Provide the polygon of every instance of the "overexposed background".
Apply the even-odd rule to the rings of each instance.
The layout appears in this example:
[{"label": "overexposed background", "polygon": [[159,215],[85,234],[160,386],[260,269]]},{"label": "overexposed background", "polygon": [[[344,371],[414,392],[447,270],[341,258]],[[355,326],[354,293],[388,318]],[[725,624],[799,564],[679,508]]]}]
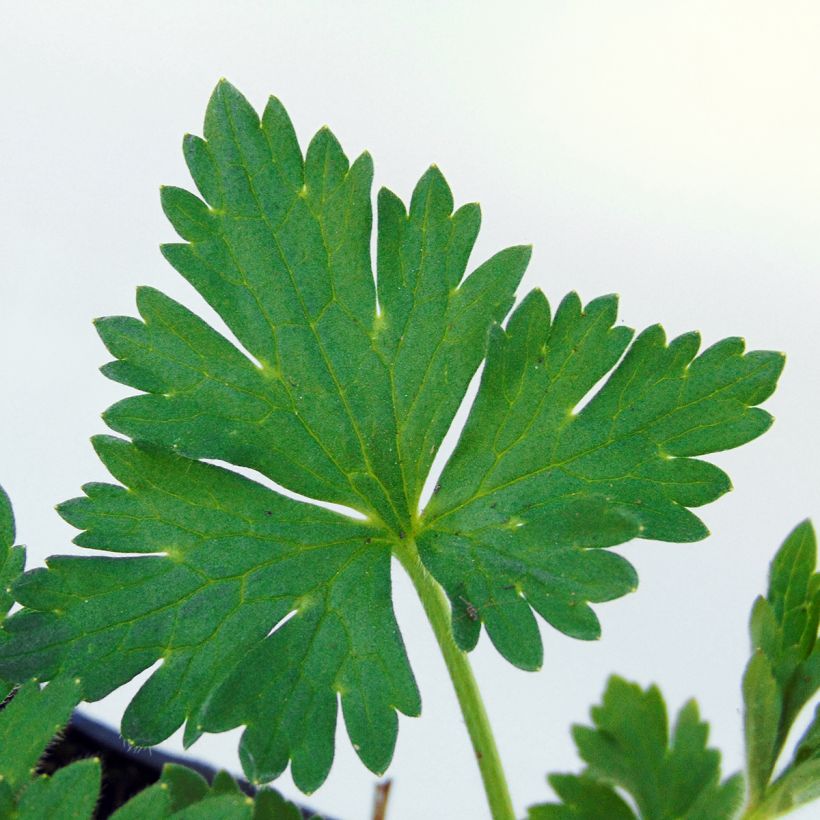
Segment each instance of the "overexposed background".
[{"label": "overexposed background", "polygon": [[[506,245],[532,241],[536,248],[523,290],[538,285],[554,303],[573,288],[585,299],[617,290],[623,319],[637,329],[660,320],[672,335],[697,327],[707,344],[727,335],[744,335],[750,347],[785,350],[789,358],[779,391],[767,405],[778,421],[763,439],[713,459],[734,478],[735,492],[703,510],[712,538],[687,546],[640,542],[623,547],[642,579],[637,594],[599,607],[605,638],[593,644],[578,643],[544,627],[546,666],[535,675],[506,664],[483,638],[473,657],[519,811],[550,796],[544,773],[578,769],[568,725],[585,720],[611,672],[661,686],[674,710],[695,694],[730,773],[742,764],[739,679],[748,654],[746,619],[753,597],[763,589],[768,560],[791,527],[808,514],[820,518],[817,465],[820,461],[818,304],[820,264],[820,7],[817,3],[704,0],[700,2],[325,2],[0,2],[0,232],[0,380],[0,478],[12,497],[31,567],[51,553],[71,551],[72,531],[51,508],[90,480],[108,479],[86,440],[105,429],[98,415],[126,392],[95,371],[108,358],[90,323],[98,315],[134,312],[134,286],[151,283],[210,317],[194,291],[160,258],[158,243],[175,239],[158,206],[159,184],[190,185],[179,146],[184,131],[199,132],[210,88],[224,74],[260,109],[271,92],[287,105],[303,145],[327,122],[352,157],[367,147],[375,157],[376,179],[406,197],[431,161],[442,167],[459,202],[481,200],[485,221],[473,262]],[[487,817],[481,785],[446,672],[412,590],[399,571],[396,575],[396,607],[425,704],[421,719],[401,719],[389,820]],[[368,817],[375,779],[356,759],[340,723],[336,763],[326,784],[309,799],[314,808],[348,820]],[[236,732],[203,738],[190,753],[236,770]],[[115,724],[137,683],[87,710]],[[300,797],[286,774],[276,785],[289,796]]]}]

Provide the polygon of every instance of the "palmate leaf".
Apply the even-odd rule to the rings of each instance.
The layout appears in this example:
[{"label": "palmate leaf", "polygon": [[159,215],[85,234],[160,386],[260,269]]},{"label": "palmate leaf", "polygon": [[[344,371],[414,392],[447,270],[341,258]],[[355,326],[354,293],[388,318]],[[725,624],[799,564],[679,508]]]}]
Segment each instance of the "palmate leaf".
[{"label": "palmate leaf", "polygon": [[[25,609],[8,622],[0,652],[0,674],[52,676],[67,671],[82,678],[88,699],[100,698],[158,660],[162,662],[125,713],[124,733],[139,744],[157,743],[185,722],[185,740],[244,724],[241,757],[251,779],[269,781],[291,763],[296,784],[308,791],[322,783],[331,764],[338,703],[358,755],[375,772],[388,766],[396,738],[398,712],[417,714],[421,705],[390,604],[390,555],[418,556],[451,597],[455,637],[465,650],[474,647],[482,622],[499,650],[517,666],[537,668],[542,646],[531,609],[569,636],[594,638],[600,630],[589,603],[610,600],[636,587],[636,573],[625,560],[599,549],[639,537],[693,541],[707,532],[688,508],[714,499],[730,487],[723,472],[691,456],[740,445],[763,432],[772,419],[756,406],[771,393],[783,363],[778,353],[744,353],[741,340],[726,340],[698,356],[694,333],[666,344],[658,327],[645,331],[630,348],[631,330],[615,327],[615,299],[597,299],[582,309],[577,296],[567,297],[552,321],[543,295],[531,293],[501,329],[531,252],[524,246],[503,251],[464,276],[481,221],[477,205],[454,207],[442,173],[432,167],[417,184],[408,209],[386,189],[378,197],[377,285],[370,266],[372,162],[366,153],[350,164],[330,131],[320,130],[303,157],[282,104],[272,98],[260,119],[238,91],[222,81],[209,104],[203,138],[186,137],[185,157],[202,199],[175,187],[162,190],[163,207],[184,243],[164,246],[164,255],[226,322],[238,346],[176,302],[149,288],[138,292],[139,319],[116,317],[98,321],[99,332],[114,357],[105,374],[140,391],[107,411],[107,424],[136,443],[101,437],[94,445],[121,487],[88,485],[85,497],[61,506],[63,517],[81,529],[80,546],[141,556],[50,559],[48,569],[31,572],[14,589]],[[485,354],[486,368],[469,422],[426,511],[418,503],[437,450]],[[250,468],[307,499],[293,500],[200,458]],[[307,502],[330,502],[358,510],[361,520]],[[614,367],[605,387],[578,413],[578,403]]]},{"label": "palmate leaf", "polygon": [[[708,726],[700,720],[696,703],[691,700],[680,710],[670,739],[666,709],[661,693],[654,685],[646,690],[613,675],[607,686],[602,704],[591,710],[594,727],[575,726],[573,732],[579,753],[588,766],[581,775],[553,775],[548,779],[563,802],[530,807],[530,820],[597,820],[604,817],[622,820],[638,817],[642,820],[727,820],[735,816],[743,795],[743,780],[739,774],[720,782],[720,753],[707,747]],[[615,789],[623,789],[635,803],[637,816]]]}]

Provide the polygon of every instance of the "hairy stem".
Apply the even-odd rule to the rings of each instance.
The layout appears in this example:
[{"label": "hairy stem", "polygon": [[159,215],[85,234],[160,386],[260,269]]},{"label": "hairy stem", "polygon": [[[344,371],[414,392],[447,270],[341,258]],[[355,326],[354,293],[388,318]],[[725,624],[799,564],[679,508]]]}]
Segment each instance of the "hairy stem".
[{"label": "hairy stem", "polygon": [[410,538],[401,543],[395,551],[396,556],[410,577],[420,598],[441,650],[461,708],[481,774],[493,820],[515,820],[508,787],[494,738],[480,692],[467,656],[455,643],[450,624],[450,606],[441,588],[421,563],[415,544]]},{"label": "hairy stem", "polygon": [[791,804],[790,799],[783,800],[780,793],[784,775],[791,771],[791,766],[774,782],[764,787],[761,794],[747,804],[739,820],[768,820],[787,813],[798,806]]}]

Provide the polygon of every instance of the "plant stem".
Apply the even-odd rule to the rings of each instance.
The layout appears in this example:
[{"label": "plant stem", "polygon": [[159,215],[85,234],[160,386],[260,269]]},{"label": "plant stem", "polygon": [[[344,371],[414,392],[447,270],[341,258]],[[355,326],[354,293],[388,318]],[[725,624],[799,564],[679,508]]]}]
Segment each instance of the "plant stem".
[{"label": "plant stem", "polygon": [[395,551],[396,556],[412,580],[434,632],[450,675],[469,734],[479,767],[493,820],[514,820],[514,813],[508,787],[495,741],[477,683],[467,656],[455,643],[450,624],[450,606],[440,586],[421,563],[416,546],[412,539],[407,539],[399,544]]},{"label": "plant stem", "polygon": [[786,813],[793,807],[788,800],[783,800],[780,791],[783,775],[765,787],[762,794],[758,796],[754,803],[748,804],[738,820],[768,820]]},{"label": "plant stem", "polygon": [[759,805],[747,806],[738,820],[764,820],[777,815],[773,815],[766,811],[764,807]]}]

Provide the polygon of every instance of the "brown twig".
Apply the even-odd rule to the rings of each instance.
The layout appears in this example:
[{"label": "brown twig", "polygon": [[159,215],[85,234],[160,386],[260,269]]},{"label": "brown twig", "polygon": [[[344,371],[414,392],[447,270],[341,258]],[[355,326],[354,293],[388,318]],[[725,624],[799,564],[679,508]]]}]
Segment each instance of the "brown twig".
[{"label": "brown twig", "polygon": [[375,789],[372,820],[385,820],[388,800],[390,791],[392,784],[392,780],[388,779],[377,783]]}]

